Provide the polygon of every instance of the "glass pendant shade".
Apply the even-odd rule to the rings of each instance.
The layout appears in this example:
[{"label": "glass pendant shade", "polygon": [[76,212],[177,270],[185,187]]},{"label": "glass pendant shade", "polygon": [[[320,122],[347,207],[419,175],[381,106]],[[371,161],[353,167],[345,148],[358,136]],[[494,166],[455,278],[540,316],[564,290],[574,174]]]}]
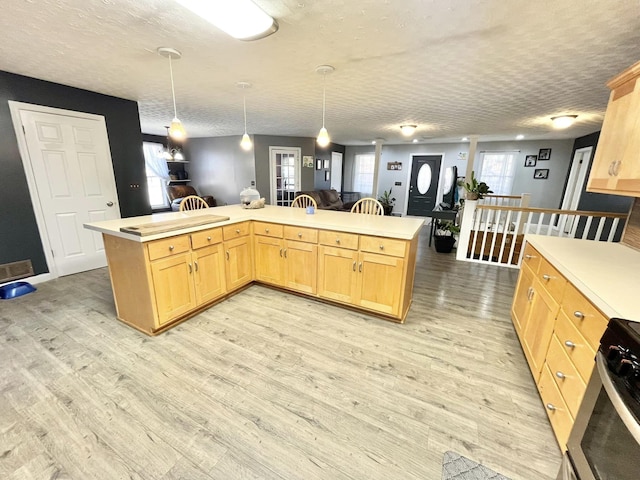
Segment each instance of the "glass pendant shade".
[{"label": "glass pendant shade", "polygon": [[169,128],[169,135],[173,140],[180,141],[186,139],[186,132],[183,125],[177,117],[174,117]]},{"label": "glass pendant shade", "polygon": [[319,146],[324,147],[328,146],[330,142],[330,138],[327,129],[323,126],[320,130],[318,135],[317,138],[317,143]]},{"label": "glass pendant shade", "polygon": [[185,159],[184,155],[183,154],[180,149],[173,149],[175,150],[173,154],[173,159],[177,161],[184,161]]},{"label": "glass pendant shade", "polygon": [[251,149],[252,147],[252,142],[248,134],[244,132],[240,145],[243,150],[247,151]]}]

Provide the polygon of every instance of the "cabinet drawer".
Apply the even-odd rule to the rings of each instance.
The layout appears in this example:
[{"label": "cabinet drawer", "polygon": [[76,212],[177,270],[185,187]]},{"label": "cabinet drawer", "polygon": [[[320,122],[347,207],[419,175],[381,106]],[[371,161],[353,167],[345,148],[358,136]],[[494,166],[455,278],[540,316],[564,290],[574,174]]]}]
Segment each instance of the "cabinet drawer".
[{"label": "cabinet drawer", "polygon": [[540,283],[553,298],[557,303],[561,303],[567,282],[563,275],[556,270],[546,259],[542,258],[538,269],[537,278],[539,279]]},{"label": "cabinet drawer", "polygon": [[560,344],[567,355],[572,361],[585,383],[589,381],[590,377],[595,366],[595,351],[589,343],[584,338],[573,323],[561,309],[558,315],[555,327],[555,334]]},{"label": "cabinet drawer", "polygon": [[595,351],[599,346],[601,337],[606,329],[608,322],[607,318],[596,309],[572,284],[568,284],[565,293],[562,305],[562,310],[572,322]]},{"label": "cabinet drawer", "polygon": [[197,249],[216,244],[222,242],[222,232],[221,228],[216,228],[193,233],[191,235],[191,241],[192,249]]},{"label": "cabinet drawer", "polygon": [[150,261],[186,252],[190,250],[190,239],[188,235],[181,235],[151,242],[148,245],[148,251]]},{"label": "cabinet drawer", "polygon": [[368,252],[389,255],[403,258],[405,255],[406,246],[407,242],[400,240],[381,237],[364,236],[360,236],[360,250]]},{"label": "cabinet drawer", "polygon": [[566,350],[554,334],[550,344],[546,359],[547,364],[571,414],[575,418],[586,388],[586,385],[576,368],[566,353]]},{"label": "cabinet drawer", "polygon": [[538,387],[545,409],[561,449],[565,449],[566,445],[573,423],[573,419],[559,389],[558,388],[546,363],[543,368]]},{"label": "cabinet drawer", "polygon": [[283,225],[256,221],[253,223],[254,233],[255,235],[268,236],[268,237],[281,238],[283,237]]},{"label": "cabinet drawer", "polygon": [[522,262],[523,266],[525,264],[531,269],[534,274],[537,273],[539,267],[540,261],[542,257],[538,251],[528,243],[527,243],[525,247],[524,254]]},{"label": "cabinet drawer", "polygon": [[223,229],[223,237],[225,241],[248,235],[250,232],[249,222],[243,222],[235,224],[224,226]]},{"label": "cabinet drawer", "polygon": [[310,243],[318,243],[318,230],[314,229],[300,227],[290,226],[284,226],[284,238],[289,240],[293,240],[305,242]]},{"label": "cabinet drawer", "polygon": [[324,245],[345,248],[354,250],[358,249],[358,234],[351,234],[342,232],[328,231],[321,230],[319,233],[319,243]]}]

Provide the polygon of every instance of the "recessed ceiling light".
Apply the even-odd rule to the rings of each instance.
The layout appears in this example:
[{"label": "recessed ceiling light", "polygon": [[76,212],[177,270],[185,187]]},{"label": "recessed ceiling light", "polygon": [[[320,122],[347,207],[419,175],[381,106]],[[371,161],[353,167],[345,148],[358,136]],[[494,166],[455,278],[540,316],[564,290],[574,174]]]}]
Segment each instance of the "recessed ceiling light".
[{"label": "recessed ceiling light", "polygon": [[575,121],[578,115],[564,115],[560,116],[552,117],[551,118],[554,128],[561,129],[567,128],[571,126]]},{"label": "recessed ceiling light", "polygon": [[236,0],[227,2],[204,0],[175,0],[175,1],[231,36],[241,40],[258,40],[278,31],[278,22],[267,14],[251,0]]},{"label": "recessed ceiling light", "polygon": [[416,138],[415,138],[411,141],[414,143],[418,143],[418,139]]},{"label": "recessed ceiling light", "polygon": [[517,139],[515,140],[520,140],[524,139],[524,135],[520,134],[518,134],[515,138]]},{"label": "recessed ceiling light", "polygon": [[468,137],[462,137],[461,141],[465,142],[469,140]]},{"label": "recessed ceiling light", "polygon": [[401,131],[404,136],[411,136],[415,131],[417,127],[417,125],[408,124],[406,125],[401,125],[400,127]]}]

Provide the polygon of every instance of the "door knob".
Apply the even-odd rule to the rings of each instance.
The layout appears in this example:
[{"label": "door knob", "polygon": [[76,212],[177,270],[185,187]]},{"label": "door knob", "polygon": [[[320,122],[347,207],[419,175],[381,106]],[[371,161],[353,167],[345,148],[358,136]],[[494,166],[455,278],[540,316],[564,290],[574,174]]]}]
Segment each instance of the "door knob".
[{"label": "door knob", "polygon": [[111,207],[115,204],[111,201],[109,201],[105,204],[109,207]]}]

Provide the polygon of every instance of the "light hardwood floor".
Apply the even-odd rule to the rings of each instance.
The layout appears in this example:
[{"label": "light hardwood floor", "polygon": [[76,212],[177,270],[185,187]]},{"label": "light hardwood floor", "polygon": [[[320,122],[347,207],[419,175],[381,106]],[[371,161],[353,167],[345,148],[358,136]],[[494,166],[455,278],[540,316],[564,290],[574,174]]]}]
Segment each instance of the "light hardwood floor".
[{"label": "light hardwood floor", "polygon": [[39,285],[37,292],[0,303],[0,478],[7,479],[379,479],[440,480],[442,455],[451,449],[516,480],[554,480],[561,456],[509,318],[509,308],[518,271],[455,261],[454,254],[439,254],[428,248],[424,234],[420,246],[413,305],[404,326],[260,286],[252,287],[156,338],[147,337],[116,321],[107,269],[74,275]]}]

